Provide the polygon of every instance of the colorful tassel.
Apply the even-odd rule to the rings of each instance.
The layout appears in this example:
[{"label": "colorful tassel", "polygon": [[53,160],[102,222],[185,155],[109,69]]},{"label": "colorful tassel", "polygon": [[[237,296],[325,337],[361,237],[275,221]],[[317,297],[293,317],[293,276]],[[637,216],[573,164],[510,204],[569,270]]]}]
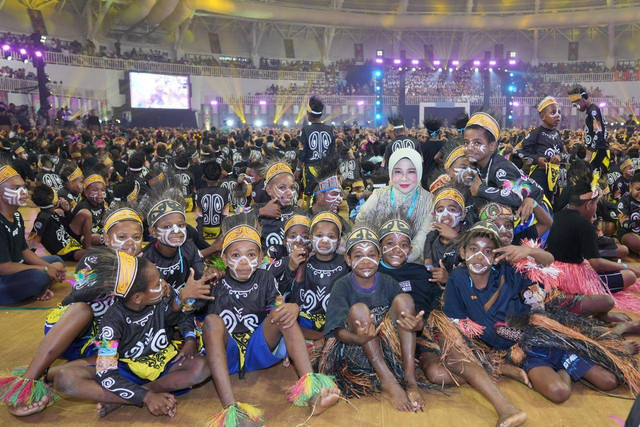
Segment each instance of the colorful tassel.
[{"label": "colorful tassel", "polygon": [[102,356],[112,356],[117,354],[118,344],[119,346],[119,340],[97,340],[92,342],[98,350],[98,354]]},{"label": "colorful tassel", "polygon": [[623,310],[630,311],[636,313],[640,312],[640,282],[636,282],[635,284],[623,290],[612,295],[613,299],[614,299],[616,308]]},{"label": "colorful tassel", "polygon": [[209,259],[209,266],[220,270],[226,270],[226,266],[220,257],[213,257]]},{"label": "colorful tassel", "polygon": [[49,405],[59,398],[53,391],[44,381],[23,378],[26,368],[17,368],[13,370],[12,376],[0,378],[0,401],[7,406],[14,407],[19,407],[29,405],[35,402],[40,402],[46,395],[49,399]]},{"label": "colorful tassel", "polygon": [[311,399],[315,396],[320,393],[323,388],[328,389],[337,387],[333,377],[327,375],[316,373],[309,373],[302,376],[294,386],[289,390],[290,392],[288,398],[290,402],[297,406],[308,406]]},{"label": "colorful tassel", "polygon": [[479,337],[484,333],[485,327],[475,322],[468,318],[463,319],[457,319],[453,320],[458,326],[461,332],[467,337],[471,339]]},{"label": "colorful tassel", "polygon": [[[545,292],[548,293],[553,289],[557,289],[560,285],[558,279],[558,277],[562,274],[560,270],[552,265],[551,266],[543,267],[536,262],[532,257],[526,257],[512,264],[516,270],[516,271],[524,275],[534,283],[538,283],[544,285]],[[541,245],[538,241],[529,239],[522,239],[522,245],[534,248],[540,248]]]},{"label": "colorful tassel", "polygon": [[239,402],[237,402],[224,409],[213,417],[210,421],[205,424],[205,427],[237,427],[242,421],[246,420],[261,424],[264,422],[262,418],[263,414],[262,410],[261,410],[255,406]]},{"label": "colorful tassel", "polygon": [[586,259],[581,264],[567,263],[556,261],[551,265],[563,273],[562,278],[558,283],[558,288],[562,291],[569,294],[600,295],[611,295],[610,291],[602,281],[597,273],[591,266]]}]

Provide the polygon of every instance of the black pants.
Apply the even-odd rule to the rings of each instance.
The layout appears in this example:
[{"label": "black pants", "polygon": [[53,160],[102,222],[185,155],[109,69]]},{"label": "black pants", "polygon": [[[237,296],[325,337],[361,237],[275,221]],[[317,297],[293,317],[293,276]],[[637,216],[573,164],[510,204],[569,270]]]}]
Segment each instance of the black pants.
[{"label": "black pants", "polygon": [[591,171],[595,171],[596,169],[600,170],[601,174],[606,173],[608,169],[608,165],[603,164],[608,155],[608,149],[597,149],[595,156],[592,160],[590,164]]}]

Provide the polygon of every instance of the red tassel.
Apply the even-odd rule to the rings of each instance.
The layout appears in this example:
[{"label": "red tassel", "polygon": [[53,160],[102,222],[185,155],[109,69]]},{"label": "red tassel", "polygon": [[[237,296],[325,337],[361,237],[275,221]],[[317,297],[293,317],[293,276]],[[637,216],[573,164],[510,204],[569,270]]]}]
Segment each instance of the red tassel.
[{"label": "red tassel", "polygon": [[556,261],[551,265],[564,273],[558,283],[558,289],[568,294],[599,295],[611,295],[608,287],[604,284],[595,270],[594,270],[586,259],[581,264],[567,263]]}]

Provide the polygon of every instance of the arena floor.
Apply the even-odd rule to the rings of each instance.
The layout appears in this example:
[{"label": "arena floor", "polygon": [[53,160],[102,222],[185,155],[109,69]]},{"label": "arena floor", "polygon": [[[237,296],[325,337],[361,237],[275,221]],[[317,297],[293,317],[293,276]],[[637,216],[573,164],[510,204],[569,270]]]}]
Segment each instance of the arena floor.
[{"label": "arena floor", "polygon": [[[231,376],[237,399],[257,405],[264,410],[267,426],[296,426],[300,425],[321,426],[443,426],[478,427],[495,425],[497,416],[491,405],[468,385],[441,391],[425,391],[426,406],[424,412],[404,413],[394,410],[388,402],[376,398],[352,399],[349,404],[343,401],[319,417],[307,421],[308,409],[295,407],[288,403],[285,396],[285,389],[294,384],[297,378],[294,369],[278,365],[268,370],[248,373],[242,381],[237,375]],[[43,412],[26,418],[16,418],[0,407],[0,425],[7,426],[37,424],[52,424],[70,426],[87,425],[94,422],[116,426],[163,424],[186,425],[202,425],[222,408],[212,382],[208,382],[179,399],[178,411],[174,418],[155,418],[145,408],[124,407],[99,420],[93,403],[71,399],[62,399]],[[515,404],[528,414],[527,426],[543,426],[547,427],[566,426],[597,427],[622,425],[615,420],[625,420],[633,401],[608,397],[575,383],[571,399],[560,406],[550,403],[536,392],[513,380],[503,379],[500,384],[501,391]],[[36,302],[10,307],[0,307],[2,355],[0,369],[5,372],[13,367],[27,364],[42,338],[44,321],[48,308],[56,306],[69,291],[68,284],[59,284],[53,288],[56,297],[46,302]],[[23,213],[28,231],[36,215],[35,209],[25,209]],[[622,387],[612,393],[628,397],[628,390]],[[638,262],[629,258],[626,262]]]}]

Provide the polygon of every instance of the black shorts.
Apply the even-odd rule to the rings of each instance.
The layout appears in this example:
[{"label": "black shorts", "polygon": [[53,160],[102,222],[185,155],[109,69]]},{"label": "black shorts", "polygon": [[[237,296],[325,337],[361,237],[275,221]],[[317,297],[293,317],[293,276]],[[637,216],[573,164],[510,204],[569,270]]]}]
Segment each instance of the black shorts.
[{"label": "black shorts", "polygon": [[624,288],[624,281],[621,271],[615,272],[597,272],[601,279],[607,286],[611,293],[621,292]]}]

